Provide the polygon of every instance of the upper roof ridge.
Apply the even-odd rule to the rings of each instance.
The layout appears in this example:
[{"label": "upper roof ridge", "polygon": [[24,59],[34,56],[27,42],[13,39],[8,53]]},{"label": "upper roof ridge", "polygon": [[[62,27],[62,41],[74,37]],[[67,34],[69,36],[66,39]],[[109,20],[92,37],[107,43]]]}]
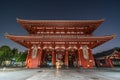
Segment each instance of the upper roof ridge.
[{"label": "upper roof ridge", "polygon": [[102,21],[103,23],[104,19],[92,20],[32,20],[24,19],[16,18],[17,21],[23,21],[27,22],[25,21],[30,22],[35,22],[33,21],[38,22],[93,22],[100,21],[101,22]]}]

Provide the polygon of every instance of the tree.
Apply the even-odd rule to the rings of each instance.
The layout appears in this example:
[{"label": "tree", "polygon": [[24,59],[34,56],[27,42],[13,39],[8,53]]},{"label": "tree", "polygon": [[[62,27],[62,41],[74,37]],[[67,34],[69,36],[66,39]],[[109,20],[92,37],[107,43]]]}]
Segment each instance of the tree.
[{"label": "tree", "polygon": [[[0,58],[1,62],[0,63],[1,63],[4,61],[11,60],[11,48],[8,46],[4,45],[0,47]],[[2,64],[0,64],[0,65],[1,65]]]},{"label": "tree", "polygon": [[[5,45],[4,45],[0,47],[0,66],[3,62],[8,61],[12,62],[10,63],[14,62],[12,63],[17,62],[23,62],[21,63],[25,62],[27,56],[27,52],[29,51],[22,52],[18,52],[18,49],[17,48],[13,48],[11,51],[11,48],[9,46]],[[5,62],[4,65],[5,66],[6,66]]]},{"label": "tree", "polygon": [[1,66],[3,59],[4,61],[3,57],[4,53],[3,51],[0,51],[0,64]]},{"label": "tree", "polygon": [[24,62],[26,59],[27,55],[27,51],[23,52],[21,52],[20,51],[19,56],[16,60],[18,62]]},{"label": "tree", "polygon": [[18,49],[17,48],[13,48],[12,51],[12,55],[15,56],[18,54]]},{"label": "tree", "polygon": [[13,48],[12,51],[12,55],[11,53],[12,59],[17,59],[19,57],[19,53],[17,48]]},{"label": "tree", "polygon": [[16,58],[17,63],[18,62],[22,62],[22,65],[24,61],[25,62],[27,55],[28,51],[24,51],[26,52],[20,52],[18,58]]}]

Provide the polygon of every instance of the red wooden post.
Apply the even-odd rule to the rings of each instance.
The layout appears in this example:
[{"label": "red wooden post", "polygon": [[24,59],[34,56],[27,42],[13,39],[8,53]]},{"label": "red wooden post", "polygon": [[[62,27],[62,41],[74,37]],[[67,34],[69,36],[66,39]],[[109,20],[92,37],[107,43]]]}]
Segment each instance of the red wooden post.
[{"label": "red wooden post", "polygon": [[38,56],[39,54],[38,61],[38,65],[41,66],[42,64],[42,50],[39,46],[38,49]]},{"label": "red wooden post", "polygon": [[94,67],[95,65],[94,57],[93,56],[92,51],[89,47],[88,51],[89,53],[89,60],[90,68]]},{"label": "red wooden post", "polygon": [[68,61],[68,50],[66,50],[65,59],[65,66],[68,67],[69,66]]},{"label": "red wooden post", "polygon": [[54,67],[55,63],[55,57],[54,48],[52,51],[52,64]]},{"label": "red wooden post", "polygon": [[28,50],[28,52],[26,60],[26,66],[28,69],[31,63],[30,56],[31,58],[31,51],[32,51],[30,47]]}]

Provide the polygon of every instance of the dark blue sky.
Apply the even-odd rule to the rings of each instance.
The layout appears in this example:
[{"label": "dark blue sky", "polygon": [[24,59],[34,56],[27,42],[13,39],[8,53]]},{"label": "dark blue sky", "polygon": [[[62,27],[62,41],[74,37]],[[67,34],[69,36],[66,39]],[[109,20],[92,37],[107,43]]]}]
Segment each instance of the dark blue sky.
[{"label": "dark blue sky", "polygon": [[15,0],[1,0],[0,3],[0,46],[3,45],[8,45],[12,47],[10,48],[15,48],[13,47],[19,48],[20,51],[24,50],[25,48],[18,44],[10,40],[5,38],[4,35],[7,32],[11,34],[18,35],[27,35],[27,32],[16,22],[16,18],[27,19],[32,19],[49,20],[47,19],[53,20],[57,19],[58,20],[84,20],[101,19],[105,19],[105,21],[94,33],[94,35],[98,36],[114,34],[118,35],[116,37],[116,38],[94,49],[94,52],[99,52],[101,51],[110,49],[114,47],[120,47],[120,7],[120,0]]}]

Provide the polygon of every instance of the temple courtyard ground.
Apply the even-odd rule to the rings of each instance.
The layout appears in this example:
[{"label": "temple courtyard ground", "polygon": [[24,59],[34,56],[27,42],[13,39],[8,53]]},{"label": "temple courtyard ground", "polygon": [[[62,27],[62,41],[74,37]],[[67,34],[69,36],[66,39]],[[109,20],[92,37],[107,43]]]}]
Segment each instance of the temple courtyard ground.
[{"label": "temple courtyard ground", "polygon": [[102,68],[86,69],[79,68],[75,69],[76,68],[60,69],[58,70],[54,68],[45,68],[33,69],[17,68],[0,68],[0,80],[120,80],[120,68]]}]

